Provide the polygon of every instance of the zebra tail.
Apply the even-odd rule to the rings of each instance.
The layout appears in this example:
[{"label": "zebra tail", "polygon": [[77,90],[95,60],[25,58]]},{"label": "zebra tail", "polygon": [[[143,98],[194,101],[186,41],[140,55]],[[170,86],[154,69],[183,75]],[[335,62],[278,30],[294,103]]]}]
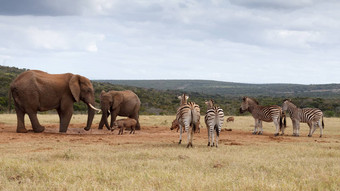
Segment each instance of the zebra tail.
[{"label": "zebra tail", "polygon": [[219,131],[218,125],[216,124],[215,124],[214,128],[216,132],[216,134],[218,137],[220,132]]},{"label": "zebra tail", "polygon": [[324,130],[324,124],[323,115],[322,118],[322,127]]},{"label": "zebra tail", "polygon": [[280,114],[280,122],[279,120],[280,131],[282,128],[282,124],[283,126],[282,121],[282,116]]}]

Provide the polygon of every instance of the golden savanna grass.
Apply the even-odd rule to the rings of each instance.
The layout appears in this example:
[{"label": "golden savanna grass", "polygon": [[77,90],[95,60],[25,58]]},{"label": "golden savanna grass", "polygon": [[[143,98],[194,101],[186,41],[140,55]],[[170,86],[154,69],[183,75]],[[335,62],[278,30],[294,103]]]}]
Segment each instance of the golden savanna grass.
[{"label": "golden savanna grass", "polygon": [[[235,122],[225,124],[224,128],[232,129],[232,131],[222,131],[219,148],[206,147],[207,137],[203,117],[201,134],[194,134],[194,148],[186,149],[187,142],[185,133],[183,137],[183,145],[178,145],[178,133],[169,130],[170,125],[175,116],[141,116],[141,122],[142,130],[133,135],[126,133],[119,137],[116,130],[112,134],[105,129],[101,131],[96,129],[101,115],[96,116],[91,131],[85,133],[82,129],[86,120],[87,115],[73,115],[70,128],[66,134],[58,134],[58,115],[39,115],[40,122],[47,127],[45,133],[37,134],[30,132],[26,134],[15,134],[16,116],[13,114],[2,114],[0,118],[0,190],[340,190],[340,118],[325,118],[324,138],[319,138],[318,128],[312,138],[307,137],[308,129],[306,124],[301,125],[301,137],[291,137],[292,131],[291,120],[287,118],[288,125],[285,136],[274,137],[274,125],[270,123],[263,123],[265,135],[250,135],[253,129],[254,121],[252,117],[235,117]],[[25,124],[30,125],[27,118]]]}]

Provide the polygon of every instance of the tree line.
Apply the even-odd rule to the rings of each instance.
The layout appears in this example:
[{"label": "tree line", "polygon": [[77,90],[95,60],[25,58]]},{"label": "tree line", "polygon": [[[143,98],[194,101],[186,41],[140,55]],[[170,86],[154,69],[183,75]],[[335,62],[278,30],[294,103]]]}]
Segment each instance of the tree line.
[{"label": "tree line", "polygon": [[[92,81],[95,92],[96,102],[98,106],[100,102],[99,98],[102,90],[108,91],[113,90],[119,91],[122,90],[130,90],[136,93],[139,97],[141,101],[141,107],[140,114],[145,115],[174,115],[179,105],[179,101],[177,97],[183,93],[189,94],[189,101],[193,101],[200,105],[202,116],[206,110],[206,106],[204,102],[209,99],[213,99],[217,105],[219,105],[224,111],[226,116],[239,115],[239,109],[243,96],[252,96],[251,92],[249,93],[245,92],[244,95],[237,95],[224,93],[222,94],[212,94],[202,91],[195,92],[193,91],[187,91],[186,89],[180,90],[161,90],[150,88],[144,88],[121,85],[117,85],[106,82]],[[288,98],[292,100],[293,103],[302,108],[311,107],[320,108],[327,117],[340,117],[340,97],[332,96],[314,97],[316,96],[298,96],[288,95],[282,96],[254,95],[254,98],[262,105],[281,105],[284,99]],[[9,86],[12,80],[21,73],[28,69],[20,69],[13,67],[0,66],[0,113],[4,113],[8,112],[8,98]],[[74,108],[75,112],[83,113],[87,112],[87,107],[85,103],[80,102],[74,104]],[[14,106],[12,100],[12,113]]]}]

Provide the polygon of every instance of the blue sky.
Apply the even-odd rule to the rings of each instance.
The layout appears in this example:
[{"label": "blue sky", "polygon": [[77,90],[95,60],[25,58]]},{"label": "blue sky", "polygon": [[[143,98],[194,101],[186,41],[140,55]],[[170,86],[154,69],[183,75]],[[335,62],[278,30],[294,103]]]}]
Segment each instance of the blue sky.
[{"label": "blue sky", "polygon": [[138,1],[128,0],[26,0],[0,0],[0,65],[42,70],[51,73],[63,73],[70,72],[80,74],[92,79],[201,79],[253,83],[298,83],[305,84],[340,83],[340,1],[332,0],[187,0],[142,0]]}]

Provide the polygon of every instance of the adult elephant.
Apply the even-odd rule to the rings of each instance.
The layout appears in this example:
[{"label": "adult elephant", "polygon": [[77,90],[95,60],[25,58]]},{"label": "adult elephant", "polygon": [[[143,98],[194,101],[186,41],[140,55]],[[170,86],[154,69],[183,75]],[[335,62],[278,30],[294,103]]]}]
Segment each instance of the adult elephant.
[{"label": "adult elephant", "polygon": [[45,72],[37,70],[32,70],[21,73],[11,84],[10,89],[14,101],[17,117],[17,133],[27,133],[24,122],[24,115],[28,114],[32,125],[33,131],[37,133],[43,132],[45,128],[40,125],[37,116],[37,111],[45,111],[55,109],[57,110],[60,120],[60,125],[59,132],[66,132],[73,113],[73,103],[81,100],[88,105],[88,116],[86,128],[90,128],[95,114],[95,110],[94,106],[95,101],[94,94],[94,90],[90,80],[82,76],[69,73],[63,74],[49,74]]},{"label": "adult elephant", "polygon": [[[102,129],[104,125],[109,129],[113,128],[113,124],[116,119],[117,115],[120,116],[124,116],[135,119],[137,121],[136,130],[140,130],[139,117],[139,111],[141,102],[137,95],[133,92],[129,90],[125,90],[127,91],[110,91],[108,92],[102,91],[100,97],[100,101],[102,113],[102,117],[100,122],[99,125],[99,129]],[[107,117],[108,118],[109,114],[111,114],[111,122],[110,126],[109,126]]]}]

